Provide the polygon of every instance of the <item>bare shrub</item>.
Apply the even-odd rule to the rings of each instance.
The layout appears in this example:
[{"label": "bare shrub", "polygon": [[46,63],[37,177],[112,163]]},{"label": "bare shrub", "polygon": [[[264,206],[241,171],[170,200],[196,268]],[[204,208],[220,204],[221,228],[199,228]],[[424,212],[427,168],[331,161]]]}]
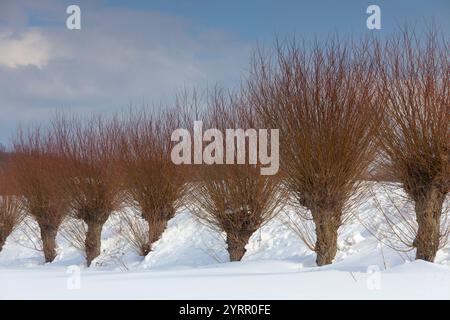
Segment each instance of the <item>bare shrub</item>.
[{"label": "bare shrub", "polygon": [[181,126],[178,110],[172,109],[163,110],[157,109],[152,112],[145,111],[133,112],[126,123],[123,131],[121,152],[127,199],[127,204],[137,212],[139,212],[148,225],[147,241],[143,242],[141,226],[135,224],[131,217],[124,220],[133,245],[139,245],[139,254],[146,256],[152,249],[152,244],[159,239],[166,228],[168,222],[174,215],[181,202],[186,190],[186,168],[174,164],[171,160],[171,151],[173,144],[171,137],[172,132]]},{"label": "bare shrub", "polygon": [[71,217],[67,217],[69,218],[65,219],[61,227],[60,233],[63,238],[73,247],[84,254],[86,253],[85,245],[85,241],[87,232],[87,226],[83,220],[75,219]]},{"label": "bare shrub", "polygon": [[0,164],[0,250],[1,252],[7,238],[23,220],[25,215],[23,211],[20,207],[20,203],[18,197],[14,195],[12,188],[11,172],[10,171],[5,163]]},{"label": "bare shrub", "polygon": [[[274,60],[262,53],[255,55],[249,85],[257,112],[268,127],[280,129],[280,167],[288,187],[294,196],[296,205],[309,209],[304,217],[311,217],[315,225],[316,240],[314,249],[317,254],[317,265],[331,264],[337,252],[338,229],[346,220],[363,189],[362,179],[367,175],[368,168],[376,153],[375,138],[380,119],[380,108],[374,102],[375,97],[373,93],[375,72],[375,67],[372,59],[368,59],[369,42],[354,45],[331,39],[322,44],[317,42],[308,48],[293,41],[285,44],[277,44]],[[297,212],[301,215],[306,211],[301,209]]]},{"label": "bare shrub", "polygon": [[298,208],[298,206],[295,206],[295,212],[286,211],[282,216],[282,220],[281,220],[288,230],[292,231],[307,247],[309,250],[314,251],[315,247],[316,237],[314,224],[312,216],[308,210],[304,210],[300,214],[298,210],[302,210],[302,208]]},{"label": "bare shrub", "polygon": [[0,252],[1,252],[8,236],[10,235],[23,220],[25,216],[23,211],[20,206],[20,201],[18,197],[13,194],[11,188],[10,190],[11,181],[8,170],[4,167],[0,167]]},{"label": "bare shrub", "polygon": [[[450,108],[448,42],[440,39],[437,32],[431,30],[421,42],[415,33],[404,29],[400,35],[377,47],[377,57],[380,73],[380,97],[386,108],[380,138],[381,151],[380,166],[392,180],[399,181],[407,196],[407,200],[414,204],[416,226],[411,226],[407,236],[393,229],[395,234],[412,248],[416,248],[416,259],[433,261],[439,248],[444,244],[449,232],[443,225],[448,214],[448,209],[444,204],[450,185],[450,138],[449,134],[450,116]],[[405,225],[409,222],[398,213],[397,218]],[[412,243],[408,238],[412,234]]]},{"label": "bare shrub", "polygon": [[[190,202],[192,206],[192,212],[204,223],[219,232],[225,234],[227,247],[231,261],[241,261],[246,251],[245,247],[253,234],[278,213],[284,194],[281,187],[281,181],[279,175],[269,176],[260,174],[260,165],[248,164],[249,155],[248,138],[246,138],[246,164],[215,164],[198,166],[194,168],[195,176],[190,197]],[[208,102],[208,109],[205,122],[208,127],[218,129],[223,132],[227,129],[258,129],[258,124],[253,116],[245,98],[245,93],[238,95],[227,95],[217,89],[211,96]],[[235,150],[235,163],[237,155]]]},{"label": "bare shrub", "polygon": [[144,220],[139,212],[131,211],[133,212],[119,212],[119,222],[117,227],[117,231],[120,237],[125,240],[138,255],[142,256],[146,256],[150,251],[149,244],[149,229],[148,223]]},{"label": "bare shrub", "polygon": [[81,119],[59,117],[54,120],[53,131],[58,143],[58,150],[65,160],[68,178],[63,188],[65,195],[69,200],[70,209],[74,217],[85,222],[87,226],[86,237],[84,243],[87,265],[90,266],[92,262],[101,253],[101,234],[103,226],[111,214],[120,208],[122,202],[121,177],[118,162],[118,142],[120,138],[120,126],[115,118],[108,121],[99,116],[93,116],[85,121]]},{"label": "bare shrub", "polygon": [[7,161],[10,155],[9,154],[9,153],[4,145],[0,143],[0,166],[3,166]]},{"label": "bare shrub", "polygon": [[14,153],[11,159],[11,168],[14,179],[14,190],[19,197],[23,210],[34,218],[37,222],[39,226],[45,259],[46,262],[52,262],[56,256],[56,236],[59,228],[64,218],[68,211],[67,202],[61,191],[65,180],[63,161],[55,151],[55,146],[53,137],[45,130],[38,128],[26,131],[20,130],[14,142]]},{"label": "bare shrub", "polygon": [[24,215],[20,208],[19,202],[17,198],[13,196],[0,196],[0,251],[2,250],[7,238],[15,229],[19,225],[23,219]]},{"label": "bare shrub", "polygon": [[11,235],[15,243],[24,248],[39,252],[39,253],[43,253],[43,245],[40,234],[40,229],[38,224],[34,218],[29,215],[25,215],[21,223],[18,227],[18,232]]}]

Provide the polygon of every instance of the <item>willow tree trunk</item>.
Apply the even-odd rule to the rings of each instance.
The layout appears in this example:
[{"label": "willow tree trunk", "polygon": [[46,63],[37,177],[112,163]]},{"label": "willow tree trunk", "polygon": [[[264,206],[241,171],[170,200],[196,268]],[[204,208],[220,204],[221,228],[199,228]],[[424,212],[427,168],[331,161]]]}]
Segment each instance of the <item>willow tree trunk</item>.
[{"label": "willow tree trunk", "polygon": [[161,210],[157,216],[153,216],[151,213],[142,215],[146,220],[148,224],[149,229],[148,238],[148,243],[144,245],[141,249],[143,257],[145,256],[153,250],[153,246],[155,242],[159,240],[167,227],[168,221],[175,215],[175,211],[172,207]]},{"label": "willow tree trunk", "polygon": [[149,239],[146,243],[142,243],[141,246],[140,251],[140,255],[143,257],[147,256],[151,251],[152,249],[152,243],[151,245],[150,241]]},{"label": "willow tree trunk", "polygon": [[149,227],[148,242],[146,245],[145,249],[147,252],[143,255],[146,255],[153,250],[153,246],[155,242],[159,240],[167,227],[168,219],[152,219],[147,221]]},{"label": "willow tree trunk", "polygon": [[39,224],[44,253],[45,261],[47,263],[51,262],[55,259],[56,255],[56,240],[57,232],[58,228],[54,226],[45,224]]},{"label": "willow tree trunk", "polygon": [[95,221],[96,222],[86,222],[88,227],[87,234],[86,232],[85,246],[87,265],[89,267],[94,259],[100,255],[101,251],[101,234],[104,223],[99,222]]},{"label": "willow tree trunk", "polygon": [[149,228],[149,246],[151,252],[154,243],[160,239],[165,230],[167,226],[168,221],[164,219],[160,220],[155,220],[148,222]]},{"label": "willow tree trunk", "polygon": [[227,233],[226,244],[227,242],[227,250],[229,254],[230,258],[230,261],[241,261],[246,252],[246,248],[245,248],[253,232],[243,232],[243,233],[236,235],[231,235]]},{"label": "willow tree trunk", "polygon": [[445,199],[445,193],[441,192],[435,188],[433,188],[424,195],[415,201],[415,206],[416,218],[418,225],[418,229],[414,244],[416,248],[416,259],[420,259],[426,261],[433,262],[435,258],[436,254],[439,249],[441,235],[440,234],[440,222],[442,211],[443,203]]},{"label": "willow tree trunk", "polygon": [[320,266],[331,264],[333,261],[337,252],[337,248],[338,230],[340,226],[340,220],[335,217],[339,216],[335,214],[331,211],[317,210],[312,212],[314,223],[315,223],[316,235],[315,251],[317,255],[316,262],[317,265]]},{"label": "willow tree trunk", "polygon": [[1,252],[4,245],[6,241],[6,236],[5,232],[2,231],[0,227],[0,252]]}]

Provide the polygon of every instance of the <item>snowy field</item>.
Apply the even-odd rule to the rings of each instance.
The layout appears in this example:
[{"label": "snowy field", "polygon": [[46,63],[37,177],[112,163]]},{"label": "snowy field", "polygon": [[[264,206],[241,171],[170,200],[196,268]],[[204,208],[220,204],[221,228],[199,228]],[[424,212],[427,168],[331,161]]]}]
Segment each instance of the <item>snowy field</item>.
[{"label": "snowy field", "polygon": [[[32,227],[23,226],[10,237],[0,255],[0,299],[22,298],[27,299],[450,299],[450,245],[439,251],[435,263],[413,260],[414,252],[399,253],[383,245],[355,220],[342,228],[339,243],[339,250],[334,264],[320,268],[315,266],[315,254],[307,248],[287,224],[283,214],[264,227],[252,237],[242,262],[229,263],[224,240],[199,222],[189,212],[181,211],[171,220],[167,229],[153,251],[146,258],[138,257],[118,233],[118,216],[110,217],[102,235],[102,254],[90,269],[84,268],[84,256],[63,235],[58,235],[59,255],[52,264],[43,264],[42,254],[33,248],[40,245],[34,238]],[[372,222],[377,223],[377,210],[369,196],[355,211],[359,214],[374,217]]]}]

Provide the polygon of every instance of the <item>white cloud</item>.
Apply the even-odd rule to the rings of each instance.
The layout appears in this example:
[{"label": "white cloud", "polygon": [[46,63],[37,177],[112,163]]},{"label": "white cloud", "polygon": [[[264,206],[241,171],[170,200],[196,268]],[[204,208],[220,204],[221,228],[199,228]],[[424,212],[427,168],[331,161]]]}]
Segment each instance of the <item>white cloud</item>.
[{"label": "white cloud", "polygon": [[16,37],[11,33],[0,33],[0,65],[1,65],[11,68],[17,68],[23,66],[35,66],[39,68],[45,67],[48,63],[50,59],[51,48],[49,43],[45,37],[38,31],[32,30],[24,33],[17,37]]},{"label": "white cloud", "polygon": [[196,88],[200,90],[217,82],[225,86],[239,83],[249,55],[249,48],[228,33],[207,29],[200,29],[189,20],[153,11],[120,10],[116,8],[100,8],[83,5],[83,28],[79,31],[68,30],[65,25],[65,9],[60,10],[56,22],[32,27],[26,26],[14,27],[9,24],[4,28],[1,23],[1,4],[0,0],[0,142],[6,142],[17,123],[44,122],[51,117],[55,110],[68,109],[74,113],[85,114],[91,112],[114,112],[132,105],[149,105],[172,101],[175,93],[185,88]]}]

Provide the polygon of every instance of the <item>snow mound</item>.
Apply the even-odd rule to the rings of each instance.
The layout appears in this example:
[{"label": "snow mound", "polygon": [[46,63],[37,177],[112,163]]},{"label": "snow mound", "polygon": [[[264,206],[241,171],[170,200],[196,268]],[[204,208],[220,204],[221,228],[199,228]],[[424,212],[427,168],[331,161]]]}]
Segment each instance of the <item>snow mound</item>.
[{"label": "snow mound", "polygon": [[[170,221],[161,239],[156,243],[152,252],[144,258],[137,255],[117,232],[120,215],[113,215],[105,225],[102,235],[102,253],[94,262],[91,268],[87,269],[82,251],[78,249],[62,234],[58,235],[58,256],[52,264],[44,264],[35,224],[30,220],[10,236],[0,256],[0,298],[81,299],[112,298],[151,299],[332,299],[407,299],[450,298],[450,245],[437,252],[436,263],[414,261],[414,252],[400,253],[383,244],[356,219],[341,228],[336,258],[332,265],[316,267],[314,254],[287,225],[282,214],[256,232],[251,238],[247,246],[247,251],[242,261],[230,263],[223,234],[218,234],[200,222],[187,211],[181,211]],[[355,209],[359,215],[369,216],[374,224],[381,223],[373,203],[370,198]]]}]

